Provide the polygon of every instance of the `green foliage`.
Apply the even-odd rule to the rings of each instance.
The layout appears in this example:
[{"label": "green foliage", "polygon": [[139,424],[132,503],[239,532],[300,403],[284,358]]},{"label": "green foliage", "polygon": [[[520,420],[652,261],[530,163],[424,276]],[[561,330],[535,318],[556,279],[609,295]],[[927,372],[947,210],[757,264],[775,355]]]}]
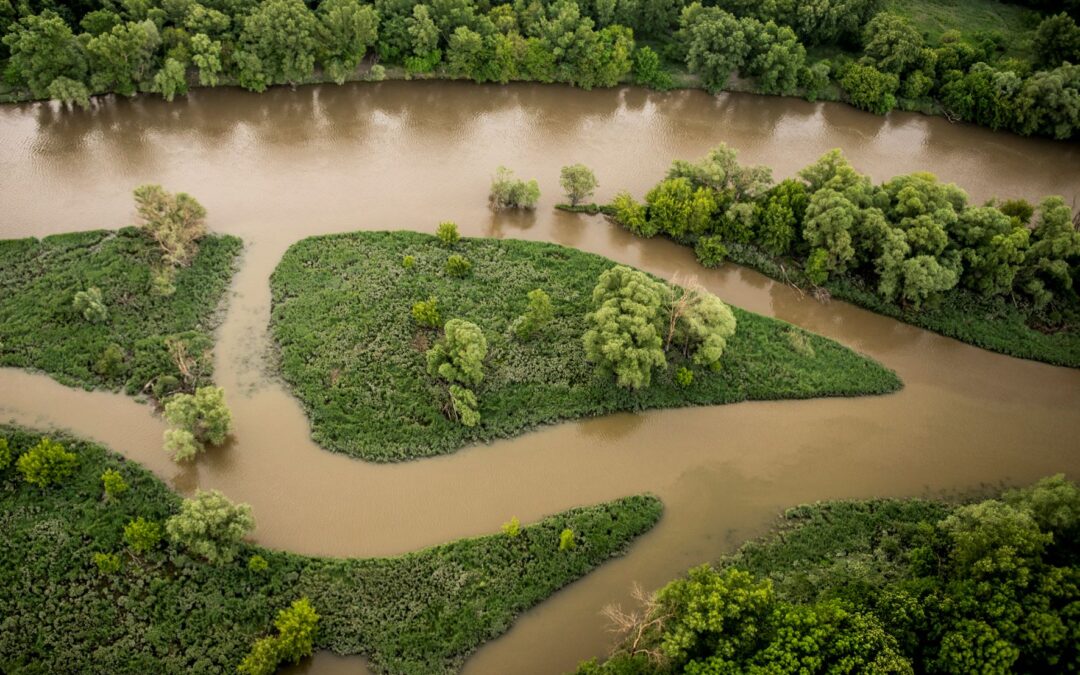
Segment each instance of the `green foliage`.
[{"label": "green foliage", "polygon": [[255,554],[248,559],[247,568],[249,571],[258,572],[264,572],[269,569],[269,564],[265,558],[259,554]]},{"label": "green foliage", "polygon": [[206,445],[218,446],[224,443],[232,428],[232,416],[224,400],[224,390],[219,387],[207,386],[197,388],[194,394],[180,393],[173,395],[165,404],[163,414],[171,428],[165,432],[166,446],[173,453],[175,461],[184,461],[205,450]]},{"label": "green foliage", "polygon": [[409,270],[415,267],[415,257],[411,255],[405,255],[402,259],[402,267],[407,270]]},{"label": "green foliage", "polygon": [[84,45],[89,60],[91,88],[95,90],[109,90],[128,96],[134,95],[141,84],[151,77],[155,63],[155,55],[162,43],[158,26],[148,18],[117,24],[109,32],[91,37]]},{"label": "green foliage", "polygon": [[681,387],[685,388],[690,386],[693,382],[693,371],[684,366],[680,366],[675,373],[675,382]]},{"label": "green foliage", "polygon": [[106,321],[108,317],[108,311],[102,299],[103,297],[100,289],[96,287],[91,287],[84,291],[80,291],[75,294],[72,305],[75,310],[80,313],[85,320],[91,323],[100,323]]},{"label": "green foliage", "polygon": [[489,196],[489,202],[494,209],[514,208],[534,209],[539,198],[540,194],[538,183],[534,180],[527,181],[515,179],[512,171],[501,165],[492,180]]},{"label": "green foliage", "polygon": [[757,236],[762,248],[773,256],[788,255],[801,232],[802,225],[809,202],[809,198],[805,185],[799,181],[788,179],[780,183],[771,190],[764,202],[760,218]]},{"label": "green foliage", "polygon": [[16,468],[22,475],[25,481],[41,488],[45,488],[60,483],[70,477],[77,470],[79,463],[77,455],[66,450],[64,446],[47,438],[41,438],[38,443],[18,456],[16,463]]},{"label": "green foliage", "polygon": [[427,369],[430,375],[439,377],[448,382],[455,382],[467,385],[478,385],[484,380],[483,362],[487,354],[487,341],[482,331],[477,325],[463,319],[450,319],[444,326],[444,336],[426,353]]},{"label": "green foliage", "polygon": [[162,249],[162,261],[167,265],[178,267],[188,266],[198,252],[199,241],[206,235],[205,219],[206,211],[199,202],[186,193],[168,193],[159,185],[145,184],[134,190],[137,211],[143,222],[142,227]]},{"label": "green foliage", "polygon": [[114,553],[95,552],[92,556],[92,561],[100,573],[106,575],[112,575],[118,573],[122,567],[122,562],[120,556]]},{"label": "green foliage", "polygon": [[729,340],[735,334],[737,322],[731,309],[714,295],[700,288],[691,288],[683,291],[682,295],[673,301],[672,314],[672,326],[669,336],[669,342],[680,347],[684,356],[690,359],[693,364],[719,370],[721,358]]},{"label": "green foliage", "polygon": [[437,230],[436,235],[445,247],[451,247],[459,241],[460,237],[456,223],[449,221],[439,223]]},{"label": "green foliage", "polygon": [[575,535],[572,529],[566,528],[562,530],[559,536],[559,551],[570,551],[576,548],[576,544]]},{"label": "green foliage", "polygon": [[592,310],[586,316],[588,328],[583,337],[586,355],[603,377],[614,376],[618,386],[633,389],[645,388],[651,383],[653,369],[667,366],[659,326],[663,293],[663,287],[644,273],[624,266],[615,266],[600,275],[592,295]]},{"label": "green foliage", "polygon": [[689,179],[685,177],[667,178],[661,182],[646,195],[649,221],[657,230],[677,239],[681,239],[690,235],[701,235],[708,230],[717,207],[716,199],[709,188],[701,186],[695,188]]},{"label": "green foliage", "polygon": [[278,640],[274,637],[266,637],[256,640],[251,649],[241,662],[237,669],[242,675],[272,675],[277,669],[281,661],[278,646]]},{"label": "green foliage", "polygon": [[571,205],[577,205],[592,195],[598,185],[595,174],[585,165],[580,163],[563,167],[560,172],[560,184],[569,200]]},{"label": "green foliage", "polygon": [[1039,24],[1034,37],[1033,46],[1040,65],[1051,68],[1059,67],[1063,62],[1080,63],[1080,28],[1072,17],[1063,12],[1055,15],[1047,17]]},{"label": "green foliage", "polygon": [[245,675],[268,675],[274,672],[282,661],[295,663],[312,654],[316,630],[320,618],[306,597],[293,602],[290,607],[279,612],[274,624],[279,633],[275,636],[263,638],[256,641],[251,650],[241,663],[238,670]]},{"label": "green foliage", "polygon": [[0,472],[5,470],[12,464],[12,451],[9,445],[7,438],[0,438]]},{"label": "green foliage", "polygon": [[728,253],[727,247],[723,243],[723,238],[719,236],[705,236],[699,238],[694,246],[695,255],[698,261],[705,267],[714,268],[720,266],[727,257]]},{"label": "green foliage", "polygon": [[883,11],[870,20],[864,29],[863,42],[863,50],[867,57],[872,60],[878,70],[888,73],[903,74],[919,61],[923,44],[923,39],[920,33],[903,17]]},{"label": "green foliage", "polygon": [[658,233],[659,229],[658,223],[648,219],[645,205],[636,202],[628,192],[622,191],[615,196],[611,205],[614,220],[638,236],[651,237]]},{"label": "green foliage", "polygon": [[223,68],[222,55],[222,42],[213,39],[204,33],[198,33],[193,36],[191,41],[192,59],[193,64],[198,68],[199,83],[204,86],[216,86]]},{"label": "green foliage", "polygon": [[870,65],[854,64],[847,68],[840,80],[840,84],[846,93],[849,101],[858,108],[880,115],[884,115],[896,106],[895,95],[899,87],[899,80],[894,74],[882,72]]},{"label": "green foliage", "polygon": [[106,470],[101,474],[101,479],[106,497],[110,499],[116,499],[125,493],[129,490],[129,486],[120,472],[111,468]]},{"label": "green foliage", "polygon": [[116,343],[112,343],[107,346],[95,363],[94,368],[94,372],[104,377],[111,378],[117,377],[123,373],[125,369],[126,354],[124,352],[122,347]]},{"label": "green foliage", "polygon": [[59,77],[79,82],[85,77],[87,70],[86,59],[71,29],[59,15],[52,11],[47,10],[38,15],[24,16],[10,26],[9,31],[3,38],[3,43],[10,51],[9,61],[35,97],[47,97],[49,88]]},{"label": "green foliage", "polygon": [[441,318],[438,309],[438,302],[436,297],[432,296],[426,300],[418,301],[412,305],[411,313],[413,318],[419,325],[430,328],[437,328],[441,323]]},{"label": "green foliage", "polygon": [[512,516],[510,520],[503,524],[501,527],[502,532],[509,538],[518,538],[521,534],[521,529],[520,522],[517,516]]},{"label": "green foliage", "polygon": [[466,427],[475,427],[480,421],[480,415],[478,411],[479,404],[475,394],[472,390],[452,383],[449,387],[450,400],[454,416]]},{"label": "green foliage", "polygon": [[452,254],[447,259],[445,267],[447,273],[451,276],[460,278],[468,276],[472,270],[472,263],[466,258],[458,254]]},{"label": "green foliage", "polygon": [[343,83],[348,75],[355,71],[369,48],[376,42],[379,19],[378,14],[372,5],[362,4],[356,0],[323,0],[318,4],[317,16],[322,29],[321,35],[322,43],[321,60],[328,75],[339,84]]},{"label": "green foliage", "polygon": [[124,540],[135,553],[143,554],[155,549],[163,537],[163,530],[160,523],[147,520],[141,516],[125,525],[123,532]]},{"label": "green foliage", "polygon": [[[313,72],[317,53],[320,49],[320,25],[313,12],[309,10],[302,0],[264,0],[242,19],[243,27],[239,37],[235,58],[237,65],[239,82],[243,87],[256,91],[263,91],[268,85],[301,82]],[[335,59],[335,72],[331,75],[338,75],[340,52]],[[342,48],[340,44],[330,47]]]},{"label": "green foliage", "polygon": [[48,85],[46,92],[49,98],[59,101],[67,106],[77,105],[84,110],[89,108],[89,91],[84,83],[67,77],[59,76]]},{"label": "green foliage", "polygon": [[186,77],[186,69],[183,63],[172,58],[168,58],[161,69],[155,75],[153,79],[153,89],[162,95],[165,100],[172,101],[177,94],[186,94],[188,89]]},{"label": "green foliage", "polygon": [[[290,248],[270,279],[273,296],[271,330],[280,349],[282,375],[311,418],[313,438],[325,448],[375,461],[395,461],[451,452],[467,444],[512,436],[542,424],[623,410],[743,401],[889,392],[900,386],[894,374],[845,348],[816,336],[812,338],[818,357],[811,362],[792,352],[783,333],[787,325],[732,308],[740,328],[726,346],[722,373],[700,373],[691,389],[677,387],[671,371],[655,372],[651,388],[630,393],[597,376],[580,345],[598,276],[614,264],[608,259],[563,247],[535,242],[466,238],[458,246],[475,264],[472,276],[454,280],[441,272],[447,251],[434,236],[405,232],[381,233],[368,232],[306,239]],[[477,395],[482,423],[469,429],[448,414],[444,384],[430,379],[425,354],[439,336],[418,328],[409,311],[415,299],[436,295],[442,318],[456,317],[479,325],[488,345],[481,386],[465,385]],[[511,327],[523,311],[528,292],[542,287],[555,303],[554,317],[529,340],[519,340]],[[399,263],[405,252],[416,257],[416,269],[406,273]],[[672,366],[684,365],[679,354],[670,355]]]},{"label": "green foliage", "polygon": [[521,340],[526,340],[534,336],[537,331],[552,320],[554,313],[550,296],[541,288],[530,290],[527,296],[528,303],[525,312],[511,324],[511,328],[517,338]]},{"label": "green foliage", "polygon": [[634,80],[637,84],[660,91],[665,91],[673,87],[674,83],[670,74],[662,67],[659,56],[650,46],[638,46],[633,53],[633,72]]},{"label": "green foliage", "polygon": [[683,8],[680,23],[680,34],[686,47],[686,61],[689,71],[700,76],[705,87],[709,92],[714,93],[724,88],[732,73],[743,65],[751,50],[749,32],[755,30],[756,20],[739,20],[733,15],[717,7],[703,7],[696,2]]},{"label": "green foliage", "polygon": [[179,513],[168,518],[165,527],[171,541],[215,565],[230,564],[240,551],[242,539],[255,527],[250,505],[232,503],[220,492],[215,490],[207,491],[197,490],[194,497],[183,501]]},{"label": "green foliage", "polygon": [[749,54],[744,69],[745,73],[757,78],[757,88],[761,93],[780,95],[790,95],[795,93],[798,88],[800,75],[805,67],[806,51],[795,32],[789,26],[778,26],[774,21],[769,21],[759,28],[755,27],[751,32],[752,38]]}]

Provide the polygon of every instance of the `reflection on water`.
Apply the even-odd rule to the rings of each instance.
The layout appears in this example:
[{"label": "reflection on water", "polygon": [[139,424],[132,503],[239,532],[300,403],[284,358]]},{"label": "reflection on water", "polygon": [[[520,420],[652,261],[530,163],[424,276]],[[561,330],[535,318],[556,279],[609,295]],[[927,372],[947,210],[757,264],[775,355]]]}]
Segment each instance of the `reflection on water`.
[{"label": "reflection on water", "polygon": [[[672,157],[694,158],[722,139],[740,150],[745,161],[768,163],[782,178],[836,145],[876,179],[927,168],[967,189],[975,199],[1062,193],[1071,200],[1080,171],[1075,144],[1026,139],[914,115],[869,116],[843,106],[761,97],[680,92],[660,94],[634,89],[582,92],[554,86],[493,87],[430,82],[276,89],[260,96],[235,90],[199,91],[169,106],[153,98],[101,103],[88,113],[63,113],[45,104],[0,107],[0,237],[14,237],[124,224],[133,218],[130,191],[138,183],[155,182],[194,193],[209,208],[212,229],[239,235],[248,242],[216,349],[218,379],[227,389],[238,429],[233,442],[180,469],[160,449],[161,424],[147,408],[121,396],[67,389],[40,375],[0,369],[0,418],[38,426],[59,425],[105,443],[153,469],[179,491],[213,487],[255,506],[259,543],[314,555],[391,555],[465,536],[494,532],[512,514],[528,521],[558,510],[648,490],[665,500],[665,517],[625,558],[612,562],[522,617],[506,636],[484,647],[465,667],[469,673],[553,673],[604,651],[609,638],[598,612],[608,602],[627,602],[632,581],[654,588],[694,564],[714,558],[765,528],[779,510],[800,502],[839,497],[900,496],[1000,482],[1025,482],[1055,471],[1080,472],[1075,440],[1080,432],[1080,372],[993,355],[834,301],[824,306],[796,290],[735,266],[703,271],[688,250],[661,240],[639,240],[597,218],[555,212],[560,166],[579,161],[594,167],[600,179],[599,200],[625,187],[640,195],[661,176]],[[302,410],[266,370],[269,275],[289,244],[311,234],[360,229],[431,229],[444,219],[456,219],[464,234],[553,241],[602,254],[663,276],[693,274],[725,300],[837,339],[896,368],[907,385],[898,395],[862,399],[759,403],[618,415],[570,423],[448,456],[400,465],[369,465],[314,447]],[[535,214],[492,213],[485,207],[489,176],[500,163],[540,182],[544,195]],[[297,672],[358,672],[361,661],[322,654]]]}]

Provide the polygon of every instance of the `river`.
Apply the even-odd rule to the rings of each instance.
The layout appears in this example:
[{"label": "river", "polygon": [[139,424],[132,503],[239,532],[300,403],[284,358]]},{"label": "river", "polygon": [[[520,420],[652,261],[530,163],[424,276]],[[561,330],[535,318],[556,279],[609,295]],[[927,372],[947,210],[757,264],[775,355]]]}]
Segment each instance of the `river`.
[{"label": "river", "polygon": [[[258,543],[301,553],[342,556],[392,555],[462,537],[492,533],[513,514],[527,522],[560,510],[646,490],[661,496],[667,508],[661,523],[629,551],[521,617],[507,634],[483,647],[465,666],[470,674],[556,673],[605,652],[611,640],[599,611],[607,603],[627,603],[634,581],[650,589],[766,530],[780,509],[818,499],[953,493],[1031,481],[1057,471],[1080,477],[1080,372],[993,354],[836,302],[824,305],[736,265],[704,271],[688,250],[662,240],[640,240],[598,218],[556,212],[559,167],[580,161],[595,169],[601,202],[625,187],[640,196],[660,178],[672,158],[696,159],[721,140],[738,149],[743,162],[769,164],[777,178],[787,177],[832,147],[842,147],[856,167],[878,179],[925,169],[966,189],[972,198],[1078,196],[1080,145],[1004,134],[909,113],[877,117],[840,105],[734,94],[712,97],[693,90],[658,94],[635,89],[584,91],[541,85],[486,86],[441,82],[385,83],[274,89],[260,96],[230,89],[200,90],[169,105],[155,98],[103,101],[87,112],[65,112],[50,103],[0,106],[0,238],[120,226],[135,221],[130,190],[146,181],[193,193],[208,209],[211,229],[241,236],[247,244],[218,335],[216,378],[226,389],[236,424],[235,440],[189,467],[175,467],[161,449],[162,425],[149,408],[121,395],[66,389],[43,375],[0,369],[0,419],[38,426],[55,425],[102,442],[149,467],[181,492],[213,487],[255,507]],[[906,383],[902,392],[884,397],[755,403],[617,415],[570,423],[437,458],[394,465],[370,465],[314,446],[301,408],[267,369],[270,273],[289,244],[309,235],[360,229],[432,230],[446,219],[457,221],[463,234],[553,241],[608,256],[667,278],[691,272],[724,300],[839,340],[895,369]],[[539,181],[544,196],[534,214],[491,213],[485,204],[489,177],[500,163]],[[320,655],[299,670],[313,673],[358,672],[361,660]]]}]

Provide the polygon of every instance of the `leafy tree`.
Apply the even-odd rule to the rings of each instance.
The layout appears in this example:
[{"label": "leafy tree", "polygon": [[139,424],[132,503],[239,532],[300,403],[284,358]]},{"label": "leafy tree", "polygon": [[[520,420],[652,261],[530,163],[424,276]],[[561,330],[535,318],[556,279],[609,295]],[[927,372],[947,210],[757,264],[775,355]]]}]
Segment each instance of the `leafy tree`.
[{"label": "leafy tree", "polygon": [[563,167],[560,173],[560,183],[572,205],[576,205],[592,195],[598,184],[595,174],[585,165],[579,163]]},{"label": "leafy tree", "polygon": [[193,34],[202,33],[215,38],[224,36],[229,30],[233,23],[232,18],[226,13],[217,8],[207,6],[200,3],[192,3],[183,21],[184,27]]},{"label": "leafy tree", "polygon": [[439,30],[430,15],[428,6],[423,4],[417,4],[413,8],[411,17],[407,19],[406,23],[412,54],[412,59],[406,59],[406,67],[411,72],[427,72],[434,68],[441,58],[441,53],[438,49],[439,39]]},{"label": "leafy tree", "polygon": [[450,276],[459,277],[465,277],[471,272],[472,264],[467,258],[457,254],[451,254],[446,261],[446,271]]},{"label": "leafy tree", "polygon": [[312,653],[315,635],[320,617],[307,598],[303,597],[293,602],[290,607],[279,612],[274,624],[278,632],[276,636],[263,638],[255,642],[251,650],[239,667],[239,671],[245,675],[271,675],[282,661],[288,661],[295,664]]},{"label": "leafy tree", "polygon": [[715,231],[723,240],[740,243],[749,243],[752,239],[757,228],[760,207],[752,202],[741,202],[730,205],[720,219]]},{"label": "leafy tree", "polygon": [[817,100],[830,84],[830,74],[831,70],[830,65],[827,61],[819,61],[805,68],[800,71],[799,76],[800,84],[803,88],[803,95],[808,101],[813,102]]},{"label": "leafy tree", "polygon": [[166,101],[172,101],[177,94],[186,94],[188,89],[186,77],[186,70],[183,64],[173,58],[167,58],[161,70],[158,71],[153,80],[154,90],[161,94]]},{"label": "leafy tree", "polygon": [[552,319],[554,314],[550,297],[543,289],[535,289],[527,293],[528,304],[525,312],[512,323],[511,328],[519,340],[525,340],[531,337]]},{"label": "leafy tree", "polygon": [[445,323],[444,335],[427,353],[427,368],[430,375],[440,377],[448,382],[469,385],[479,385],[483,379],[483,362],[487,354],[487,342],[480,328],[473,323],[460,319],[451,319]]},{"label": "leafy tree", "polygon": [[852,105],[876,114],[884,115],[896,106],[895,94],[899,86],[899,79],[891,73],[884,73],[869,65],[853,64],[847,68],[840,81],[841,86],[845,91]]},{"label": "leafy tree", "polygon": [[257,640],[237,668],[238,672],[244,675],[272,675],[277,669],[281,661],[278,645],[276,637],[271,636]]},{"label": "leafy tree", "polygon": [[106,497],[110,499],[115,499],[127,491],[129,487],[123,476],[119,471],[112,469],[107,469],[101,477]]},{"label": "leafy tree", "polygon": [[840,273],[846,271],[855,259],[854,232],[859,216],[860,209],[843,194],[831,188],[824,188],[814,192],[809,201],[805,215],[803,230],[803,236],[813,249],[811,257],[808,261],[808,274],[812,264],[816,270],[812,277],[822,278],[818,269],[825,272],[825,279],[831,273]]},{"label": "leafy tree", "polygon": [[501,165],[492,180],[489,196],[489,201],[493,208],[499,209],[508,208],[517,208],[534,209],[541,194],[536,180],[527,181],[515,179],[512,171]]},{"label": "leafy tree", "polygon": [[413,304],[411,311],[413,318],[419,325],[431,328],[439,327],[441,320],[437,305],[437,299],[433,296],[426,300],[418,301]]},{"label": "leafy tree", "polygon": [[457,224],[451,221],[440,222],[437,228],[436,235],[445,247],[451,247],[460,240]]},{"label": "leafy tree", "polygon": [[206,233],[205,221],[206,211],[199,202],[186,193],[168,193],[159,185],[146,184],[139,187],[134,191],[137,211],[142,221],[142,226],[158,244],[162,251],[163,263],[173,266],[188,266],[198,250],[198,242]]},{"label": "leafy tree", "polygon": [[687,66],[690,72],[700,76],[705,87],[711,94],[722,90],[732,73],[743,66],[751,50],[749,33],[754,30],[753,24],[758,22],[751,20],[740,20],[730,13],[715,7],[702,7],[700,3],[694,2],[683,9],[680,24],[680,39],[687,47]]},{"label": "leafy tree", "polygon": [[25,16],[12,25],[2,41],[10,51],[9,62],[12,69],[27,86],[35,97],[49,96],[49,86],[60,77],[80,82],[85,78],[87,70],[86,61],[78,42],[67,23],[54,11],[46,10],[40,14]]},{"label": "leafy tree", "polygon": [[253,530],[255,525],[250,506],[246,504],[234,504],[217,490],[206,491],[197,490],[194,497],[183,501],[180,512],[167,520],[165,527],[171,541],[204,558],[212,564],[226,564],[232,562],[239,550],[241,541]]},{"label": "leafy tree", "polygon": [[356,69],[370,47],[377,41],[379,17],[373,6],[361,3],[357,0],[322,0],[318,6],[317,15],[322,28],[323,53],[321,59],[328,75],[339,84],[343,83],[346,77]]},{"label": "leafy tree", "polygon": [[662,286],[642,272],[623,266],[615,266],[602,273],[592,294],[593,311],[585,315],[589,327],[583,338],[587,358],[597,365],[598,371],[605,376],[614,375],[619,386],[635,389],[646,387],[651,383],[652,369],[666,365],[661,335],[658,326],[664,294]]},{"label": "leafy tree", "polygon": [[715,192],[718,206],[725,206],[731,202],[747,202],[757,200],[768,191],[772,183],[771,169],[762,165],[744,167],[739,164],[737,158],[737,151],[722,143],[708,151],[706,156],[695,162],[680,160],[673,161],[668,171],[667,178],[686,178],[696,187],[705,187]]},{"label": "leafy tree", "polygon": [[1038,133],[1061,139],[1071,138],[1080,124],[1080,65],[1066,64],[1049,71],[1040,71],[1025,80],[1016,101],[1016,119],[1014,130],[1024,134]]},{"label": "leafy tree", "polygon": [[801,233],[801,226],[810,200],[805,185],[799,181],[788,179],[780,183],[769,192],[760,215],[757,236],[758,243],[769,253],[776,256],[787,255]]},{"label": "leafy tree", "polygon": [[863,39],[863,51],[871,59],[878,70],[888,73],[901,74],[905,72],[918,62],[924,45],[922,36],[906,18],[887,12],[881,12],[868,22],[864,30]]},{"label": "leafy tree", "polygon": [[115,26],[107,33],[92,37],[86,43],[86,51],[89,57],[91,74],[91,83],[94,89],[114,91],[127,96],[133,95],[142,83],[149,81],[155,62],[156,51],[163,44],[157,26],[153,21],[145,20],[140,22],[128,22]]},{"label": "leafy tree", "polygon": [[818,45],[841,44],[855,44],[866,23],[877,13],[880,7],[880,0],[802,0],[795,4],[793,20],[788,21],[807,44]]},{"label": "leafy tree", "polygon": [[1017,118],[1021,113],[1018,102],[1024,83],[1016,73],[1007,70],[999,71],[983,63],[977,63],[967,72],[962,75],[956,73],[943,84],[940,92],[943,104],[953,115],[993,128],[1016,128]]},{"label": "leafy tree", "polygon": [[126,355],[122,347],[114,343],[110,343],[103,351],[101,355],[94,365],[94,371],[103,377],[114,378],[119,376],[124,369]]},{"label": "leafy tree", "polygon": [[736,319],[728,306],[715,296],[701,288],[688,288],[672,302],[669,342],[681,348],[683,355],[690,358],[694,364],[716,369],[720,367],[720,361],[729,338],[736,332]]},{"label": "leafy tree", "polygon": [[73,453],[68,451],[59,443],[54,442],[47,438],[42,438],[37,444],[27,451],[20,455],[16,461],[16,467],[26,481],[39,487],[44,488],[60,482],[73,474],[78,466],[78,457]]},{"label": "leafy tree", "polygon": [[268,85],[299,82],[310,76],[313,71],[317,54],[322,47],[320,43],[320,25],[314,14],[302,0],[266,0],[254,8],[243,20],[236,57],[240,85],[254,91],[264,91]]},{"label": "leafy tree", "polygon": [[122,22],[120,15],[113,11],[106,9],[100,9],[89,12],[83,16],[79,23],[80,27],[89,35],[94,36],[109,32],[114,27]]},{"label": "leafy tree", "polygon": [[67,106],[76,105],[83,109],[88,109],[90,104],[89,99],[89,92],[85,84],[80,81],[61,76],[53,80],[47,88],[47,94],[51,99],[59,101]]},{"label": "leafy tree", "polygon": [[456,385],[450,385],[449,390],[451,405],[454,413],[464,426],[469,427],[474,427],[480,422],[480,415],[478,411],[478,401],[474,392],[470,389]]},{"label": "leafy tree", "polygon": [[101,323],[108,319],[108,311],[103,301],[103,296],[101,290],[96,287],[91,287],[84,291],[79,291],[74,296],[72,306],[87,321],[91,323]]},{"label": "leafy tree", "polygon": [[192,460],[206,448],[196,439],[193,433],[185,429],[170,428],[164,432],[163,437],[164,441],[163,446],[175,462],[180,463]]},{"label": "leafy tree", "polygon": [[683,365],[675,372],[675,381],[681,388],[686,388],[692,385],[693,381],[693,371]]},{"label": "leafy tree", "polygon": [[206,386],[197,388],[194,394],[179,393],[171,397],[166,403],[164,409],[164,417],[172,426],[191,432],[198,442],[214,445],[222,445],[232,430],[232,416],[224,400],[224,391],[222,387]]},{"label": "leafy tree", "polygon": [[661,91],[665,91],[671,88],[674,84],[670,74],[662,67],[659,56],[654,50],[647,46],[640,46],[633,51],[633,70],[634,80],[637,84]]},{"label": "leafy tree", "polygon": [[1072,17],[1062,11],[1061,13],[1044,18],[1037,28],[1033,42],[1033,46],[1040,65],[1049,68],[1056,68],[1064,62],[1075,64],[1080,64],[1080,28]]},{"label": "leafy tree", "polygon": [[1019,275],[1023,290],[1032,297],[1037,307],[1044,307],[1060,294],[1075,291],[1073,286],[1080,261],[1080,232],[1073,226],[1071,210],[1061,197],[1048,197],[1039,204],[1038,216],[1030,238],[1031,243]]},{"label": "leafy tree", "polygon": [[714,268],[720,266],[728,256],[728,251],[721,236],[702,236],[696,242],[694,248],[695,255],[698,261],[705,267]]},{"label": "leafy tree", "polygon": [[793,30],[787,26],[778,26],[774,21],[769,21],[753,36],[745,69],[746,73],[757,78],[759,91],[767,94],[790,95],[796,91],[799,83],[799,75],[805,67],[806,51]]},{"label": "leafy tree", "polygon": [[153,521],[149,521],[141,516],[124,526],[124,540],[136,554],[146,553],[154,549],[162,539],[163,531],[161,524]]},{"label": "leafy tree", "polygon": [[1001,212],[1015,219],[1020,224],[1025,226],[1030,223],[1032,217],[1035,211],[1035,207],[1024,199],[1012,199],[1001,202],[998,207]]},{"label": "leafy tree", "polygon": [[1024,260],[1029,243],[1029,231],[997,208],[988,206],[970,208],[961,212],[951,233],[961,251],[964,267],[961,281],[967,287],[986,296],[1004,295],[1012,292],[1015,278]]},{"label": "leafy tree", "polygon": [[199,81],[202,86],[216,86],[223,68],[222,63],[222,42],[210,38],[206,33],[198,33],[193,36],[191,41],[192,61],[198,69]]},{"label": "leafy tree", "polygon": [[613,212],[613,218],[621,225],[628,229],[637,236],[652,237],[658,232],[658,223],[648,219],[645,205],[638,203],[627,191],[622,191],[615,195],[611,205]]},{"label": "leafy tree", "polygon": [[487,80],[484,73],[484,65],[490,56],[487,52],[484,37],[479,33],[465,26],[458,26],[450,36],[446,53],[446,59],[449,72],[452,76],[469,78],[479,81]]},{"label": "leafy tree", "polygon": [[655,228],[677,239],[682,239],[690,235],[700,235],[708,231],[713,215],[718,207],[712,191],[704,187],[694,188],[689,179],[680,177],[666,179],[653,188],[646,196],[649,220]]}]

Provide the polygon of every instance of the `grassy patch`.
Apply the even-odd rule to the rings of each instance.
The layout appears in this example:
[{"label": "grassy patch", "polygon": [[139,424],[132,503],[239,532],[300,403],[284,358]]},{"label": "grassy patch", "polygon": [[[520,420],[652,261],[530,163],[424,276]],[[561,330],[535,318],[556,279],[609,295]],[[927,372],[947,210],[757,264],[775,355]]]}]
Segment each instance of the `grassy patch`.
[{"label": "grassy patch", "polygon": [[907,18],[933,44],[938,44],[941,34],[950,30],[956,30],[968,37],[981,31],[997,31],[1005,35],[1008,54],[1013,56],[1026,55],[1030,48],[1030,39],[1041,18],[1037,12],[1015,4],[1009,4],[995,0],[886,0],[883,9]]},{"label": "grassy patch", "polygon": [[[328,449],[375,461],[396,461],[450,452],[470,443],[511,436],[541,424],[617,411],[760,400],[887,393],[901,387],[894,372],[834,342],[807,333],[810,350],[793,348],[788,324],[735,309],[739,329],[729,342],[719,374],[698,369],[689,388],[680,387],[673,378],[682,360],[669,358],[668,370],[654,374],[652,387],[636,393],[618,388],[610,380],[596,376],[581,343],[591,292],[600,273],[615,263],[605,258],[551,244],[510,240],[463,239],[452,250],[473,262],[471,276],[454,279],[444,269],[449,252],[432,236],[409,232],[377,232],[313,237],[291,246],[271,278],[273,305],[271,326],[280,349],[282,373],[309,413],[315,440]],[[482,422],[472,429],[450,420],[442,410],[447,397],[440,384],[425,372],[425,351],[437,338],[437,331],[418,327],[409,313],[414,302],[436,296],[442,319],[466,318],[483,328],[489,347],[483,383],[476,390]],[[525,310],[528,291],[543,287],[554,304],[554,319],[528,342],[513,338],[509,324]],[[401,263],[406,254],[414,257],[414,266],[408,269]]]},{"label": "grassy patch", "polygon": [[[161,255],[153,242],[136,228],[127,228],[117,231],[93,231],[51,236],[44,239],[0,240],[0,365],[42,370],[67,385],[125,391],[133,395],[163,374],[182,379],[167,345],[176,338],[185,343],[189,356],[196,360],[195,373],[198,382],[210,378],[213,360],[208,357],[220,302],[232,276],[235,259],[242,247],[241,240],[230,236],[207,236],[201,243],[199,253],[191,265],[177,272],[174,294],[165,297],[151,293],[152,269]],[[108,317],[97,324],[87,320],[73,307],[74,294],[92,287],[100,288]]]},{"label": "grassy patch", "polygon": [[[23,482],[12,466],[0,470],[0,613],[0,672],[11,673],[105,672],[116,673],[177,672],[232,673],[255,639],[271,633],[274,615],[298,597],[308,597],[321,618],[315,646],[344,654],[366,654],[379,671],[394,673],[453,673],[479,644],[504,632],[518,614],[625,549],[631,540],[655,525],[663,508],[654,496],[635,496],[559,514],[522,528],[519,537],[496,535],[458,541],[394,558],[372,559],[310,558],[246,545],[235,563],[213,567],[163,545],[137,557],[123,546],[122,527],[137,516],[160,522],[177,511],[180,498],[146,470],[94,444],[59,437],[78,457],[78,471],[60,485],[42,490]],[[103,499],[101,473],[110,468],[120,472],[131,488],[118,498]],[[38,435],[2,426],[0,433],[18,453],[37,443]],[[94,552],[119,552],[123,569],[109,576],[98,571],[91,558]],[[577,544],[572,550],[559,551],[560,532],[571,527]],[[249,571],[247,561],[257,553],[268,562],[267,570]]]}]

